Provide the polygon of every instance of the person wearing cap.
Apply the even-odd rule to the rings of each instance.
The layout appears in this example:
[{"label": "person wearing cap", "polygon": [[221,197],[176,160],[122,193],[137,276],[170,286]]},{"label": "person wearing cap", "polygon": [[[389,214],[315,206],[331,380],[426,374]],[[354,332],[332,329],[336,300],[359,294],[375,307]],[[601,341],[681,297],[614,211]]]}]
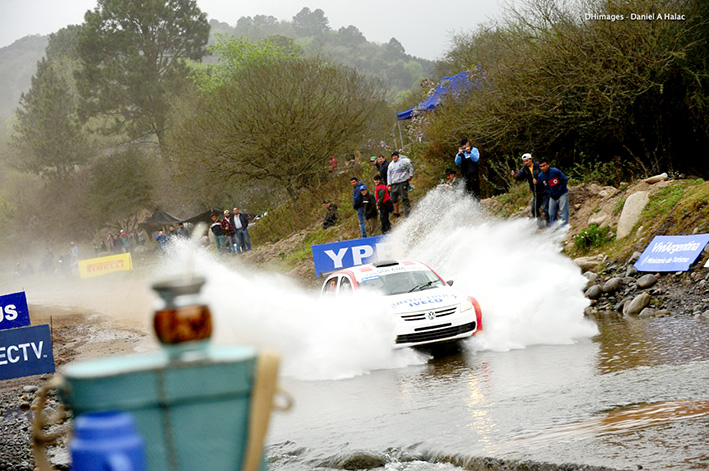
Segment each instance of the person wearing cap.
[{"label": "person wearing cap", "polygon": [[326,199],[322,202],[325,206],[327,211],[322,223],[323,229],[326,229],[336,224],[338,220],[338,208],[336,204],[332,203],[329,199]]},{"label": "person wearing cap", "polygon": [[445,179],[442,185],[446,188],[453,188],[457,181],[457,172],[456,170],[451,168],[447,168],[446,170]]},{"label": "person wearing cap", "polygon": [[362,196],[361,189],[364,185],[358,178],[353,176],[350,181],[350,182],[353,187],[353,207],[357,213],[358,220],[359,226],[361,233],[361,237],[366,237],[366,229],[365,222],[364,207],[362,201]]},{"label": "person wearing cap", "polygon": [[532,217],[536,218],[541,223],[543,220],[543,216],[548,214],[548,205],[549,199],[545,185],[537,177],[541,170],[538,163],[534,161],[530,153],[524,153],[521,158],[523,165],[519,171],[512,170],[511,176],[518,181],[524,181],[528,182],[529,188],[532,195],[531,210]]},{"label": "person wearing cap", "polygon": [[365,218],[366,231],[369,236],[373,236],[376,231],[376,225],[378,214],[377,206],[375,197],[370,193],[365,185],[362,185],[360,192],[361,192]]},{"label": "person wearing cap", "polygon": [[480,194],[479,163],[480,156],[477,148],[472,146],[470,140],[465,137],[461,139],[459,148],[454,160],[456,165],[460,166],[462,176],[465,181],[465,187],[467,192],[472,196],[478,199]]},{"label": "person wearing cap", "polygon": [[547,221],[548,226],[560,218],[563,226],[569,223],[569,197],[567,184],[568,178],[558,169],[554,167],[550,167],[546,160],[541,160],[539,165],[540,171],[536,178],[546,186],[549,199],[549,209]]},{"label": "person wearing cap", "polygon": [[400,155],[398,151],[394,151],[391,155],[392,159],[388,166],[387,182],[394,207],[394,217],[400,217],[399,206],[399,201],[403,203],[405,211],[405,217],[410,216],[410,202],[408,194],[410,181],[414,174],[414,168],[409,158]]}]

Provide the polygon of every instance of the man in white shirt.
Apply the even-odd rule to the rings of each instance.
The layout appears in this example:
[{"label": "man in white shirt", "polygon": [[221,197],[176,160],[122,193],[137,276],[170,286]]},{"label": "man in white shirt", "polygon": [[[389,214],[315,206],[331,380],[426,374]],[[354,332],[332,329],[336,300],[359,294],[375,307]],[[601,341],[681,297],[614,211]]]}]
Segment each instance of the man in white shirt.
[{"label": "man in white shirt", "polygon": [[404,156],[400,156],[397,150],[392,153],[392,159],[388,166],[387,175],[388,186],[390,194],[394,207],[394,217],[400,217],[399,206],[399,201],[403,202],[405,213],[405,217],[408,217],[410,213],[410,203],[408,195],[409,182],[413,176],[414,172],[413,166],[409,158]]}]

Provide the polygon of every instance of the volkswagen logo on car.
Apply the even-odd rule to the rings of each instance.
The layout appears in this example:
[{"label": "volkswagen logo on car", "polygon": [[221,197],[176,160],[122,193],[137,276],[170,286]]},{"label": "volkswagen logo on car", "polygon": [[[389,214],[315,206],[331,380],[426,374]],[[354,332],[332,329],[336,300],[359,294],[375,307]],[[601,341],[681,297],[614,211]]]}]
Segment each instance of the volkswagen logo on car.
[{"label": "volkswagen logo on car", "polygon": [[428,311],[426,314],[427,318],[430,320],[431,320],[435,319],[436,315],[434,311]]}]

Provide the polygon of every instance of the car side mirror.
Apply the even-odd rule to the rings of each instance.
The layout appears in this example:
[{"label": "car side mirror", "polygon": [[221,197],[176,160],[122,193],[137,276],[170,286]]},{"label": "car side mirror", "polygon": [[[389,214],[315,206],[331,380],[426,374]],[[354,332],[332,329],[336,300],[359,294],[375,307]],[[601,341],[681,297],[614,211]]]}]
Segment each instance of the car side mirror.
[{"label": "car side mirror", "polygon": [[447,284],[451,286],[453,285],[454,281],[455,280],[449,280],[445,282],[447,283]]}]

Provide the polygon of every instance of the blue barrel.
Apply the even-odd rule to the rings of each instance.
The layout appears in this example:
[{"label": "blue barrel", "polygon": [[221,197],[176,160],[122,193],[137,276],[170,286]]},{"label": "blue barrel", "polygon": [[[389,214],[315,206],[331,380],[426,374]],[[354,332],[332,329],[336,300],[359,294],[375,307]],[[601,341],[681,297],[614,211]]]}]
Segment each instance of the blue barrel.
[{"label": "blue barrel", "polygon": [[93,471],[97,470],[118,471],[146,471],[145,447],[143,438],[137,432],[134,419],[130,414],[123,412],[97,412],[79,415],[74,422],[74,437],[70,443],[70,448],[72,459],[72,470],[77,471]]}]

